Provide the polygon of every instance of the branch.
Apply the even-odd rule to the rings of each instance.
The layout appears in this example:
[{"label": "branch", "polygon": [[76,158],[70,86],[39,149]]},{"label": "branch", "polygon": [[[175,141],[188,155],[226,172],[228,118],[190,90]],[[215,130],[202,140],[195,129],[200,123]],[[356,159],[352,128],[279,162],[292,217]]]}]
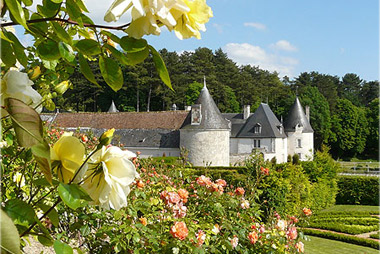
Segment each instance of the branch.
[{"label": "branch", "polygon": [[[79,25],[79,23],[75,21],[68,19],[66,19],[54,17],[52,18],[45,18],[30,20],[27,21],[28,24],[30,24],[48,21],[57,21],[66,23],[74,25]],[[110,26],[93,24],[83,23],[84,28],[85,27],[100,28],[116,30],[123,30],[128,26],[131,24],[129,23],[119,26]],[[5,23],[1,23],[0,26],[3,27],[18,25],[20,25],[19,23],[15,22],[7,22]]]}]

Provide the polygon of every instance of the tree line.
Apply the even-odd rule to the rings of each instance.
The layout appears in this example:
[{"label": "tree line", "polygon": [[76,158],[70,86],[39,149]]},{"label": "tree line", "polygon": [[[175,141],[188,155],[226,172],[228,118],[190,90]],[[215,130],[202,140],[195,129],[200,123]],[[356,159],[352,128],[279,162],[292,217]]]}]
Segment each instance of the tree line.
[{"label": "tree line", "polygon": [[379,82],[362,80],[357,74],[348,73],[341,77],[315,72],[304,72],[293,79],[286,77],[280,78],[277,72],[271,72],[261,69],[257,66],[246,65],[240,66],[227,57],[227,54],[220,49],[213,51],[207,48],[199,48],[192,52],[184,52],[180,54],[163,49],[159,51],[170,74],[173,90],[166,87],[158,76],[152,58],[148,57],[143,63],[133,66],[122,67],[124,78],[124,84],[121,90],[117,93],[110,89],[102,78],[97,61],[91,62],[91,68],[100,86],[93,85],[78,71],[72,75],[71,80],[74,86],[61,97],[56,98],[56,106],[64,110],[94,112],[107,111],[113,100],[120,111],[155,111],[170,110],[174,103],[178,109],[183,109],[187,105],[191,105],[196,100],[203,85],[203,79],[206,78],[208,88],[221,112],[232,113],[242,111],[243,106],[249,104],[253,111],[263,102],[268,104],[279,119],[286,118],[289,109],[297,94],[303,106],[310,105],[310,121],[315,133],[315,148],[320,150],[323,145],[328,145],[334,157],[338,158],[353,157],[370,157],[377,158],[378,154],[379,134]]}]

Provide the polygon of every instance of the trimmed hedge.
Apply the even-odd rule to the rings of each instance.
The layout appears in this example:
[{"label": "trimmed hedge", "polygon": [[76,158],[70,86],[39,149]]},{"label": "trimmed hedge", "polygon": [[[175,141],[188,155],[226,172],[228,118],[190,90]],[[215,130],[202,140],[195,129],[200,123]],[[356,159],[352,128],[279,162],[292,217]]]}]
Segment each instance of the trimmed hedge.
[{"label": "trimmed hedge", "polygon": [[321,222],[312,222],[307,226],[309,227],[335,231],[336,232],[340,232],[349,234],[353,235],[365,233],[374,231],[379,230],[379,226],[378,224],[369,226],[361,225],[349,225],[341,223],[335,223],[329,222],[331,223]]},{"label": "trimmed hedge", "polygon": [[326,232],[317,230],[309,229],[302,228],[301,231],[306,235],[311,235],[328,239],[341,241],[354,244],[373,248],[379,250],[380,248],[380,243],[371,239],[361,238],[353,236],[344,235],[331,232]]},{"label": "trimmed hedge", "polygon": [[355,176],[338,176],[338,193],[336,197],[336,204],[372,205],[376,206],[379,205],[379,177]]},{"label": "trimmed hedge", "polygon": [[379,239],[380,237],[380,232],[376,232],[378,233],[371,234],[370,237],[371,238],[375,239]]}]

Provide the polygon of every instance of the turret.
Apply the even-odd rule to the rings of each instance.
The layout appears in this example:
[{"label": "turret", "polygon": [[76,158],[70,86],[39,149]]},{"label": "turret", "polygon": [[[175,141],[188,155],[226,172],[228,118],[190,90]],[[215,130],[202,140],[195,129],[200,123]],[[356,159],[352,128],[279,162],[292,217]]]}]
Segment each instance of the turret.
[{"label": "turret", "polygon": [[284,126],[285,131],[288,136],[288,154],[292,155],[297,154],[301,160],[308,160],[313,158],[314,147],[314,132],[297,96],[296,99],[290,110],[287,118],[285,119]]},{"label": "turret", "polygon": [[229,166],[229,146],[230,126],[229,121],[223,117],[211,96],[206,86],[206,81],[195,104],[191,106],[191,110],[180,129],[180,146],[184,148],[188,151],[188,156],[189,162],[196,166]]}]

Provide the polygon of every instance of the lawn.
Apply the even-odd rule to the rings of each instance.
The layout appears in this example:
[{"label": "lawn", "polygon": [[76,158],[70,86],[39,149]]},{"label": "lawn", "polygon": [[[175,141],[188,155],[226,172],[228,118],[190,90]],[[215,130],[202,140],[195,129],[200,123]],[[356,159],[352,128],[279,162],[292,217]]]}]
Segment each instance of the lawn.
[{"label": "lawn", "polygon": [[379,206],[373,206],[355,205],[335,205],[333,206],[328,208],[321,211],[320,213],[322,213],[327,212],[325,213],[334,212],[367,212],[380,214],[379,211]]},{"label": "lawn", "polygon": [[346,243],[338,241],[321,238],[313,236],[308,236],[312,241],[304,241],[305,247],[305,253],[308,254],[346,254],[344,253],[351,254],[377,254],[380,252],[372,248]]}]

